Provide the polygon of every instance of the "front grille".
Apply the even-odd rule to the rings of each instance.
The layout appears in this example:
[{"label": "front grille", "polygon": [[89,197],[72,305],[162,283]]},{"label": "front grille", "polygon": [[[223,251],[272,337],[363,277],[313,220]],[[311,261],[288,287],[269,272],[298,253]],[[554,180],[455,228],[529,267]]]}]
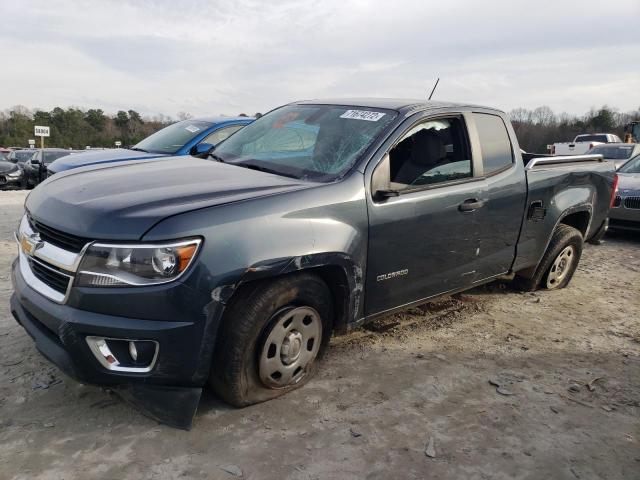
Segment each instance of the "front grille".
[{"label": "front grille", "polygon": [[613,208],[614,207],[619,207],[621,204],[621,197],[618,195],[617,195],[614,200]]},{"label": "front grille", "polygon": [[47,226],[35,220],[30,216],[28,218],[31,228],[36,232],[40,234],[40,238],[44,241],[52,244],[69,251],[76,252],[74,253],[80,252],[85,245],[91,241],[89,239],[62,232],[53,228]]},{"label": "front grille", "polygon": [[640,209],[640,197],[636,196],[634,197],[626,197],[624,201],[624,204],[626,208],[633,209]]},{"label": "front grille", "polygon": [[63,274],[52,268],[48,268],[39,262],[29,259],[29,266],[35,277],[53,289],[65,295],[71,279],[69,276]]}]

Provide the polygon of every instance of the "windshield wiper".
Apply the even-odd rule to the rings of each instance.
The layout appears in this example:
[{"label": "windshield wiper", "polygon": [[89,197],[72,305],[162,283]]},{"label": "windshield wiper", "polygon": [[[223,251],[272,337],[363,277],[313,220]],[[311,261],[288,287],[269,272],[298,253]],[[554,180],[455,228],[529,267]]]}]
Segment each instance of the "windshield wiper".
[{"label": "windshield wiper", "polygon": [[246,168],[262,172],[267,173],[273,174],[290,178],[298,179],[298,177],[294,175],[281,172],[277,170],[268,168],[263,166],[250,163],[234,163],[234,165],[240,166]]},{"label": "windshield wiper", "polygon": [[148,150],[143,149],[138,147],[131,147],[130,150],[138,151],[146,153],[149,153]]},{"label": "windshield wiper", "polygon": [[221,157],[216,154],[212,152],[211,152],[207,155],[211,158],[221,163],[225,163],[225,160],[221,158]]}]

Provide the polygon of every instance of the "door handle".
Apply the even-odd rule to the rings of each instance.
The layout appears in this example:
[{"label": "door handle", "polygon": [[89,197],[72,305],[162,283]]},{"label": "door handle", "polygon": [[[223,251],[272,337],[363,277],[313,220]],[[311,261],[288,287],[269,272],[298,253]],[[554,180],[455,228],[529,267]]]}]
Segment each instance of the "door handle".
[{"label": "door handle", "polygon": [[474,211],[484,206],[486,202],[482,200],[474,199],[468,199],[459,205],[458,209],[463,212],[469,212]]}]

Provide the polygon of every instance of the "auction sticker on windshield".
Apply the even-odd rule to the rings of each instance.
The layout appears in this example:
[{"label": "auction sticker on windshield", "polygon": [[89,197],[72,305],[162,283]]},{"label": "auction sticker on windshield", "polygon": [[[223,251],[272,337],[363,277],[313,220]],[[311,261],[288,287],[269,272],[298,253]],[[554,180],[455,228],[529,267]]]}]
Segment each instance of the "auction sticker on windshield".
[{"label": "auction sticker on windshield", "polygon": [[184,128],[190,132],[194,133],[200,130],[200,128],[196,126],[192,125],[190,125]]},{"label": "auction sticker on windshield", "polygon": [[340,118],[353,119],[369,121],[377,121],[385,115],[385,113],[371,111],[355,110],[348,110],[340,116]]}]

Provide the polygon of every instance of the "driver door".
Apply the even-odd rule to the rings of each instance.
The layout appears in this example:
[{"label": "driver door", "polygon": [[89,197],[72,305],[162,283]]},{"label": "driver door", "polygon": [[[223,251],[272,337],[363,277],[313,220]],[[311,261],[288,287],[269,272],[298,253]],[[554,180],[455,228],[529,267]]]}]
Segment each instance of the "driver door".
[{"label": "driver door", "polygon": [[[470,285],[477,279],[476,266],[479,249],[478,212],[487,200],[487,189],[481,177],[477,176],[471,146],[463,115],[452,115],[424,119],[412,124],[399,136],[372,174],[372,194],[369,201],[369,241],[365,307],[366,315],[371,315]],[[378,185],[387,183],[387,191],[377,191]]]}]

